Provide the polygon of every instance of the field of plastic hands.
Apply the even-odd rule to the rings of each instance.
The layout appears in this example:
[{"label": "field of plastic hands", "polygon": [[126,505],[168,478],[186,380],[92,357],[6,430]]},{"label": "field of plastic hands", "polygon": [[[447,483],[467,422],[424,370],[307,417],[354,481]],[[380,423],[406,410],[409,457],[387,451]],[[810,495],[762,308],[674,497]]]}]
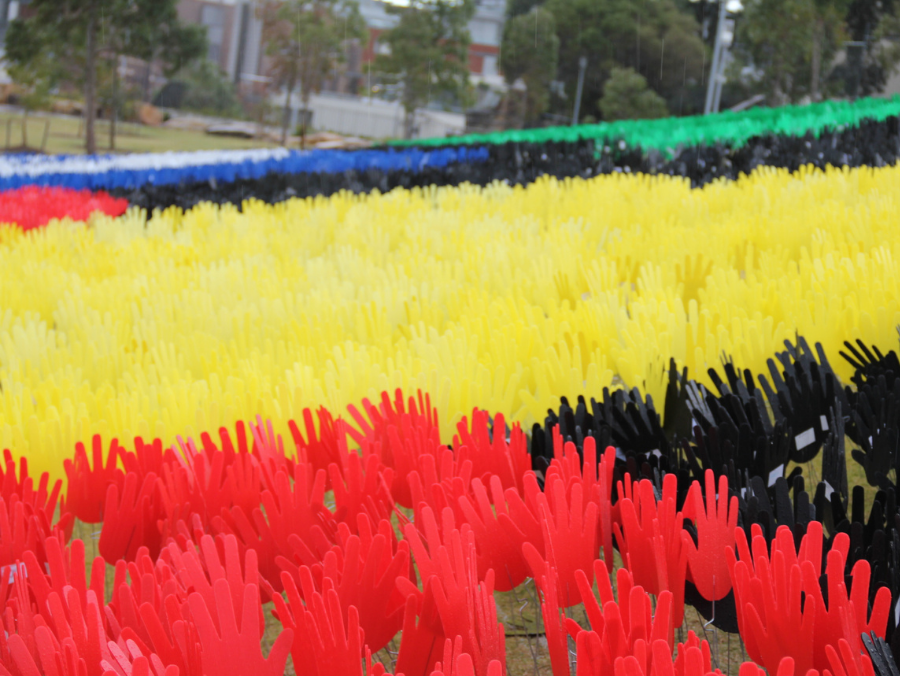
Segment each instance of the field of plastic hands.
[{"label": "field of plastic hands", "polygon": [[[798,332],[836,358],[845,341],[860,338],[880,348],[893,348],[900,319],[898,168],[806,173],[763,171],[743,180],[692,191],[683,180],[620,175],[587,180],[541,180],[524,189],[498,186],[296,200],[276,205],[200,206],[185,214],[173,209],[147,219],[133,211],[119,218],[95,216],[91,230],[62,222],[31,233],[0,228],[0,447],[27,456],[33,469],[61,478],[63,459],[95,434],[124,441],[191,436],[262,413],[285,436],[286,422],[307,407],[323,406],[339,417],[349,404],[396,389],[428,391],[442,416],[441,441],[450,441],[456,421],[477,406],[530,427],[564,396],[599,395],[615,381],[663,401],[669,359],[711,388],[706,372],[726,355],[754,375],[766,372],[766,362]],[[834,368],[846,384],[853,368],[843,361]]]},{"label": "field of plastic hands", "polygon": [[[535,423],[564,396],[599,395],[616,380],[664,402],[670,358],[702,382],[724,354],[753,375],[798,331],[836,357],[845,340],[860,337],[883,349],[896,344],[897,168],[809,173],[762,172],[749,179],[691,192],[684,181],[623,176],[507,187],[444,189],[262,205],[170,211],[145,222],[140,214],[91,218],[91,230],[66,220],[33,231],[0,230],[0,443],[42,474],[38,488],[9,454],[0,488],[1,595],[0,664],[14,673],[282,673],[289,653],[296,673],[356,674],[386,671],[370,657],[401,634],[392,670],[400,674],[504,672],[506,639],[493,596],[533,579],[540,595],[546,641],[554,671],[596,674],[697,674],[713,670],[710,646],[693,635],[676,645],[688,585],[708,602],[730,597],[749,658],[741,672],[870,674],[875,670],[860,636],[884,637],[893,614],[891,590],[872,583],[870,563],[850,547],[857,538],[807,519],[801,532],[781,520],[777,532],[739,519],[739,499],[710,468],[685,484],[674,474],[656,480],[616,464],[616,449],[554,437],[545,471],[534,473],[525,436],[517,425],[503,438],[505,422]],[[75,519],[101,526],[93,569],[85,575],[85,544],[71,538]],[[266,660],[260,651],[266,601],[283,628]],[[432,397],[382,402],[380,391],[400,387],[409,396],[424,388]],[[219,430],[253,412],[273,419],[272,424]],[[114,583],[107,593],[104,562],[115,565]],[[287,421],[303,412],[306,435]],[[835,367],[846,383],[854,372],[850,364]],[[626,568],[614,569],[614,543]],[[319,404],[318,425],[304,408]],[[582,603],[586,621],[569,617]]]},{"label": "field of plastic hands", "polygon": [[[739,674],[874,674],[860,634],[884,635],[892,601],[889,589],[881,587],[868,607],[870,568],[865,559],[855,562],[849,593],[843,577],[851,540],[845,532],[823,542],[822,524],[811,522],[797,548],[791,528],[781,526],[769,546],[759,525],[738,529],[738,498],[729,497],[727,479],[705,471],[705,489],[695,480],[680,511],[676,511],[677,476],[666,475],[659,490],[650,480],[618,480],[618,501],[611,504],[616,450],[610,447],[598,456],[591,437],[585,440],[583,469],[573,443],[558,443],[541,491],[519,429],[491,438],[484,412],[462,422],[452,451],[438,442],[436,413],[421,395],[405,404],[399,394],[349,424],[320,411],[320,438],[298,439],[288,457],[282,443],[262,422],[219,432],[220,443],[204,434],[201,446],[180,440],[178,451],[136,441],[133,450],[95,438],[91,458],[80,444],[73,460],[66,460],[67,495],[52,526],[62,482],[49,489],[46,473],[35,490],[24,461],[18,471],[8,452],[0,485],[0,549],[7,566],[0,568],[0,596],[5,604],[0,621],[0,670],[21,674],[280,674],[290,653],[296,674],[387,674],[371,656],[400,635],[395,674],[502,674],[506,668],[504,625],[498,622],[494,591],[508,591],[532,577],[540,594],[544,627],[554,674],[569,674],[571,647],[578,675],[715,675],[709,645],[691,632],[685,643],[673,643],[684,616],[685,578],[702,592],[733,591],[742,638],[752,662],[742,663]],[[87,575],[83,541],[68,543],[74,518],[91,524],[102,520],[96,557]],[[266,658],[260,648],[264,622],[262,602],[270,600],[282,629]],[[627,566],[610,576],[613,536]],[[413,518],[394,505],[392,496],[412,498]],[[105,562],[116,566],[111,595],[104,584]],[[585,626],[566,614],[583,603]],[[347,433],[362,453],[347,450]],[[695,529],[693,536],[681,526],[687,519]]]}]

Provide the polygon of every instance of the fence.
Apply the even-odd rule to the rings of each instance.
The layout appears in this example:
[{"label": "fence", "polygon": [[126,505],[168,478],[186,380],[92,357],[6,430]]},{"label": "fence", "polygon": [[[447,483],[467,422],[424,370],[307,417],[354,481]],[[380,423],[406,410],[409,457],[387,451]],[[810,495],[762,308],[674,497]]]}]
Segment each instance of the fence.
[{"label": "fence", "polygon": [[[402,138],[404,131],[404,112],[401,106],[395,103],[329,94],[311,96],[309,108],[312,112],[312,126],[313,130],[328,131],[374,139]],[[419,109],[416,113],[414,138],[443,137],[462,134],[465,130],[465,116],[461,114]],[[302,105],[298,96],[292,99],[292,128],[299,122],[298,112]],[[283,97],[278,104],[283,105]]]}]

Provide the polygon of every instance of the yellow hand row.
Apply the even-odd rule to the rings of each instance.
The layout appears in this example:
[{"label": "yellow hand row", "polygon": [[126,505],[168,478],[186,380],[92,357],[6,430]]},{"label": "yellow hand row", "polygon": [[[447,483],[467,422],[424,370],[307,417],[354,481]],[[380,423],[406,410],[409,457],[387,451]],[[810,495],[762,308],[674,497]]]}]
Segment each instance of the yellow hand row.
[{"label": "yellow hand row", "polygon": [[307,407],[326,406],[334,413],[386,389],[427,389],[441,412],[443,436],[449,440],[456,418],[477,406],[532,424],[563,396],[597,395],[617,378],[646,390],[662,405],[664,368],[671,356],[701,380],[726,352],[741,367],[764,373],[766,360],[797,332],[823,344],[837,372],[848,378],[849,368],[837,354],[843,340],[861,337],[887,351],[897,344],[900,284],[895,264],[900,244],[900,168],[797,173],[766,170],[748,179],[691,190],[684,180],[618,175],[588,180],[542,180],[526,188],[463,187],[293,201],[275,206],[249,201],[244,208],[201,206],[185,214],[173,209],[148,219],[134,211],[119,219],[96,218],[90,228],[64,221],[27,234],[0,228],[0,447],[28,457],[33,468],[61,475],[61,460],[92,435],[162,437],[165,443],[261,413],[286,434],[286,422]]}]

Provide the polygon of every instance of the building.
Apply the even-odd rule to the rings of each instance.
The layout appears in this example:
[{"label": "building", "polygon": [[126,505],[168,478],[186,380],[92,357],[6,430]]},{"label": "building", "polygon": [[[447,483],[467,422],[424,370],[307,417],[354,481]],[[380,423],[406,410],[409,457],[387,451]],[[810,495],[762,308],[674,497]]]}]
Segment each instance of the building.
[{"label": "building", "polygon": [[[505,0],[476,0],[476,12],[469,24],[471,39],[469,50],[469,70],[474,83],[483,82],[494,87],[504,87],[504,82],[499,72],[499,58],[505,15]],[[398,20],[397,16],[389,14],[386,10],[389,3],[384,0],[359,0],[360,11],[369,29],[369,43],[362,52],[362,65],[364,70],[384,48],[379,42],[379,37],[386,31],[395,26]]]},{"label": "building", "polygon": [[502,39],[506,6],[505,0],[479,0],[477,6],[475,15],[469,24],[471,43],[469,51],[469,63],[470,71],[475,82],[483,82],[489,85],[502,87],[504,82],[499,69],[500,46]]},{"label": "building", "polygon": [[265,82],[264,61],[264,46],[262,42],[262,22],[256,17],[255,4],[252,0],[180,0],[178,7],[179,17],[182,21],[204,25],[207,30],[209,60],[217,64],[227,77],[240,86]]},{"label": "building", "polygon": [[[266,81],[264,47],[262,43],[262,24],[256,16],[254,0],[180,0],[178,7],[179,16],[183,21],[206,25],[209,45],[208,58],[219,66],[228,77],[244,88]],[[503,87],[503,81],[499,73],[498,61],[505,13],[505,0],[477,0],[476,12],[469,25],[472,40],[469,51],[469,67],[474,82],[484,82],[489,85]],[[382,47],[378,42],[379,36],[397,24],[398,17],[387,13],[387,0],[359,0],[360,11],[369,30],[368,45],[350,45],[344,72],[325,84],[325,90],[354,94],[364,85],[369,73],[369,65]]]}]

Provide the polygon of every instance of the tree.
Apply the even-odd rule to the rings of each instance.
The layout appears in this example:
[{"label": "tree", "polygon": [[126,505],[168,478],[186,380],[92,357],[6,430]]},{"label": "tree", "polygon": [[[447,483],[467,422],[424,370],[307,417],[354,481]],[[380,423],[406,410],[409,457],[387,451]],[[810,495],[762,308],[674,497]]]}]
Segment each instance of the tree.
[{"label": "tree", "polygon": [[146,61],[148,66],[142,94],[144,101],[151,101],[150,76],[153,64],[161,64],[164,76],[170,77],[204,57],[208,50],[208,45],[205,26],[181,22],[177,13],[177,2],[173,0],[130,0],[133,10],[130,17],[126,14],[120,18],[125,20],[121,28],[124,32],[124,44],[120,53]]},{"label": "tree", "polygon": [[56,84],[60,76],[60,69],[52,54],[45,47],[48,41],[41,34],[41,27],[28,24],[17,28],[6,42],[6,57],[9,63],[9,76],[22,88],[19,99],[23,110],[23,146],[27,148],[27,121],[28,113],[46,104],[51,90]]},{"label": "tree", "polygon": [[648,87],[646,79],[631,68],[613,68],[604,88],[604,93],[598,105],[606,120],[636,119],[652,119],[665,117],[669,115],[665,100]]},{"label": "tree", "polygon": [[[185,56],[197,51],[199,44],[197,29],[171,30],[179,25],[175,14],[176,0],[30,0],[28,19],[13,21],[6,35],[6,45],[27,44],[29,49],[16,52],[14,57],[8,54],[7,61],[13,68],[24,67],[48,54],[61,65],[65,65],[72,77],[82,83],[85,102],[85,146],[88,153],[96,153],[95,121],[97,108],[98,59],[122,49],[122,54],[142,54],[148,43],[160,50],[168,48],[170,53]],[[29,30],[40,39],[36,42],[23,40],[15,34]],[[174,50],[173,43],[180,40],[190,43]]]},{"label": "tree", "polygon": [[185,65],[194,61],[207,52],[206,27],[182,23],[178,18],[175,0],[115,0],[107,10],[101,13],[99,53],[104,57],[110,81],[106,97],[110,110],[110,149],[115,149],[116,117],[126,98],[119,85],[118,66],[120,56],[130,56],[147,61],[147,74],[143,94],[145,100],[149,98],[149,82],[150,72],[155,62],[162,61],[164,75],[171,76]]},{"label": "tree", "polygon": [[747,63],[752,64],[759,76],[759,83],[767,94],[770,104],[781,105],[797,101],[810,92],[810,79],[812,55],[813,35],[817,18],[813,0],[746,0],[744,12],[737,27],[735,53]]},{"label": "tree", "polygon": [[[356,0],[264,0],[258,7],[258,15],[263,22],[263,39],[271,64],[270,73],[276,84],[284,86],[286,94],[282,124],[282,145],[286,144],[290,119],[290,103],[295,87],[300,86],[304,110],[308,110],[309,100],[312,93],[321,91],[323,83],[345,59],[347,41],[354,38],[363,39],[365,28]],[[305,141],[305,125],[302,125],[301,139]]]},{"label": "tree", "polygon": [[223,73],[216,64],[206,59],[201,59],[189,65],[177,73],[169,82],[169,86],[178,93],[174,100],[165,100],[165,90],[158,95],[158,103],[163,106],[172,105],[182,109],[207,115],[239,118],[244,115],[237,93],[235,83]]},{"label": "tree", "polygon": [[[616,67],[630,67],[645,78],[649,87],[663,97],[671,109],[686,113],[683,103],[692,90],[700,87],[705,67],[709,62],[709,50],[700,37],[700,28],[692,15],[678,8],[674,0],[546,0],[544,7],[553,14],[560,39],[559,71],[568,99],[564,104],[569,114],[577,83],[579,58],[586,57],[588,63],[584,82],[583,101],[597,106],[611,70]],[[600,114],[596,109],[585,114]]]},{"label": "tree", "polygon": [[812,34],[811,76],[810,94],[813,101],[819,101],[821,97],[822,63],[829,64],[837,49],[838,43],[844,33],[844,18],[849,7],[851,0],[813,0],[813,6],[815,18]]},{"label": "tree", "polygon": [[500,52],[500,64],[506,81],[511,87],[520,77],[526,85],[525,106],[525,122],[533,124],[548,107],[550,82],[555,78],[557,69],[559,48],[559,39],[556,33],[553,15],[541,7],[535,7],[529,13],[519,15],[506,22]]},{"label": "tree", "polygon": [[844,81],[847,94],[852,97],[867,96],[883,91],[889,75],[900,62],[900,46],[895,42],[896,36],[900,31],[900,21],[896,15],[898,0],[852,0],[846,14],[846,24],[850,40],[864,45],[856,45],[847,48],[847,60],[835,69],[834,77]]},{"label": "tree", "polygon": [[96,153],[96,144],[94,124],[96,113],[96,71],[98,54],[97,33],[101,16],[110,11],[116,0],[33,0],[28,4],[32,14],[27,19],[14,21],[10,26],[6,36],[6,45],[14,44],[18,39],[17,32],[34,29],[32,34],[40,37],[40,43],[30,43],[31,51],[17,53],[18,61],[8,56],[8,61],[13,68],[24,67],[43,57],[43,53],[48,52],[61,64],[66,64],[73,68],[80,66],[85,100],[85,145],[88,153]]},{"label": "tree", "polygon": [[402,78],[403,90],[401,101],[405,112],[405,137],[410,138],[413,133],[415,110],[438,95],[447,95],[464,101],[468,91],[468,47],[470,43],[468,23],[474,13],[474,0],[411,0],[406,7],[390,5],[387,11],[400,17],[398,24],[380,37],[391,53],[377,55],[376,67],[386,73],[397,74]]},{"label": "tree", "polygon": [[518,16],[526,14],[530,12],[536,7],[541,6],[543,0],[507,0],[506,17],[508,21]]}]

